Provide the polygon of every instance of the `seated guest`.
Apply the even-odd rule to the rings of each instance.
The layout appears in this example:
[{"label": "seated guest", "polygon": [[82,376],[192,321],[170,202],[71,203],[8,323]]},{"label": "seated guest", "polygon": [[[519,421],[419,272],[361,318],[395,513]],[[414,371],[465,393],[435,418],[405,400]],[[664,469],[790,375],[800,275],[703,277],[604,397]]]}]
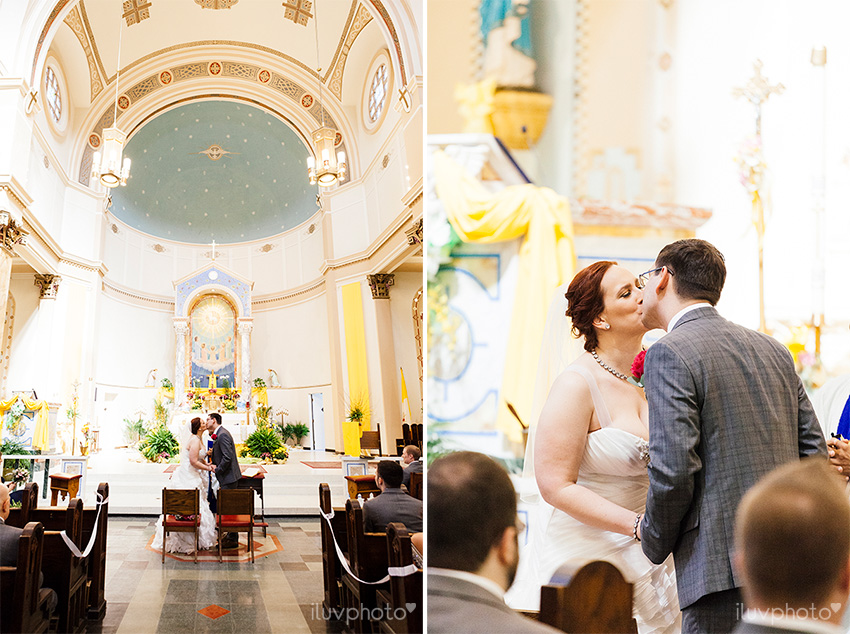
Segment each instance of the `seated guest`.
[{"label": "seated guest", "polygon": [[414,498],[401,490],[401,486],[403,475],[403,468],[396,462],[387,460],[379,461],[376,476],[376,482],[381,494],[365,502],[363,509],[365,532],[385,532],[387,524],[391,522],[399,522],[405,525],[409,532],[421,532],[423,528],[423,501]]},{"label": "seated guest", "polygon": [[839,628],[850,590],[850,507],[842,479],[820,458],[812,458],[780,467],[764,478],[745,495],[738,508],[735,537],[736,549],[735,563],[741,576],[745,607],[742,621],[735,629],[736,634],[807,632],[824,634],[844,631]]},{"label": "seated guest", "polygon": [[519,561],[517,502],[515,490],[509,476],[501,466],[483,454],[471,452],[456,452],[437,459],[429,466],[428,493],[429,522],[427,539],[428,557],[428,632],[436,634],[462,631],[472,633],[554,633],[558,630],[524,617],[510,609],[504,602],[504,594],[513,582]]},{"label": "seated guest", "polygon": [[[17,563],[19,542],[23,529],[6,525],[5,521],[8,517],[10,513],[10,503],[9,490],[6,486],[0,485],[0,566],[5,566],[16,567]],[[55,591],[50,590],[50,596],[48,600],[48,611],[53,612],[58,604],[58,597]],[[43,582],[43,574],[40,572],[39,587]]]},{"label": "seated guest", "polygon": [[409,489],[410,485],[410,473],[423,473],[423,466],[421,458],[421,452],[417,446],[413,445],[406,445],[401,456],[404,467],[403,480],[402,484]]}]

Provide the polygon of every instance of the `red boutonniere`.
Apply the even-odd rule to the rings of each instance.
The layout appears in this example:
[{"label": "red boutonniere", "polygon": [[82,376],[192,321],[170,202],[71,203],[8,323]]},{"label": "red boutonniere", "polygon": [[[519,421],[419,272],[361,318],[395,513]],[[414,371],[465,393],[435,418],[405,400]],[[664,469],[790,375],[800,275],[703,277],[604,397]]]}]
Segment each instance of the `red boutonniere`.
[{"label": "red boutonniere", "polygon": [[628,382],[642,388],[644,387],[643,379],[644,369],[644,364],[646,352],[647,351],[643,350],[638,353],[633,362],[631,368],[632,378],[628,379]]},{"label": "red boutonniere", "polygon": [[212,435],[211,433],[211,438],[214,440],[218,439],[217,438],[217,434],[213,433]]}]

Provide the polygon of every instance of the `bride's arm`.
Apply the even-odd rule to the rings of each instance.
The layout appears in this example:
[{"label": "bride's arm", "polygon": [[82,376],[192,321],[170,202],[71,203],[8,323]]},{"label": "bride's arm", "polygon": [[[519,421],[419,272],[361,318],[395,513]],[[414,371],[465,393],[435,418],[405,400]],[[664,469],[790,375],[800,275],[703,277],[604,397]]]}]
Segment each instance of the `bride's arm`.
[{"label": "bride's arm", "polygon": [[204,471],[210,471],[214,469],[211,466],[199,459],[201,444],[200,440],[196,437],[190,440],[188,453],[189,455],[190,464],[197,469]]},{"label": "bride's arm", "polygon": [[589,387],[580,375],[573,373],[562,373],[554,383],[540,416],[534,445],[535,473],[540,492],[545,501],[585,524],[632,537],[636,514],[606,499],[576,483],[593,414],[593,405]]}]

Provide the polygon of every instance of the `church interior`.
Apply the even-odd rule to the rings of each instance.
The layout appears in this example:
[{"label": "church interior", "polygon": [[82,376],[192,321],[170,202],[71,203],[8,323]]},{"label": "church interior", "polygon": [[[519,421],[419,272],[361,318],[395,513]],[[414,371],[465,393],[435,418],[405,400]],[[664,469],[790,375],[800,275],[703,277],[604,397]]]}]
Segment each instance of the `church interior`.
[{"label": "church interior", "polygon": [[[4,314],[0,355],[3,480],[20,482],[12,506],[31,493],[40,508],[82,499],[84,517],[109,503],[109,540],[99,592],[89,583],[88,631],[181,631],[196,624],[199,631],[333,631],[340,624],[322,615],[322,556],[317,489],[327,482],[335,506],[345,505],[349,474],[366,476],[378,454],[400,460],[402,445],[422,436],[424,369],[423,210],[424,40],[423,3],[416,0],[0,0],[0,313]],[[220,413],[242,466],[266,482],[252,483],[258,519],[253,562],[243,533],[239,553],[204,552],[200,564],[164,550],[152,539],[169,479],[180,461],[184,431],[211,412]],[[85,629],[85,610],[62,616],[59,632]]]}]

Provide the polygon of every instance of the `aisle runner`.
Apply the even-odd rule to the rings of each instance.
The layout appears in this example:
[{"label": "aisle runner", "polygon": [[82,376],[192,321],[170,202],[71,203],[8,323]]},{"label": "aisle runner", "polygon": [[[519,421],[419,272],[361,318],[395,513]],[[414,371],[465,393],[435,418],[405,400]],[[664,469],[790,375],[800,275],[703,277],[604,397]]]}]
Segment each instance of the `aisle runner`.
[{"label": "aisle runner", "polygon": [[[264,538],[259,535],[255,534],[254,539],[254,558],[258,559],[278,552],[282,552],[283,548],[278,538],[272,534]],[[240,534],[240,541],[238,549],[227,549],[222,551],[222,563],[250,562],[250,557],[245,536]],[[198,552],[198,562],[213,562],[218,563],[218,551],[217,546],[210,550],[202,550]],[[165,552],[166,557],[180,561],[194,563],[194,554],[173,553]],[[146,550],[161,554],[161,540],[154,544],[155,535],[150,538],[146,546]]]},{"label": "aisle runner", "polygon": [[337,468],[341,469],[342,465],[340,461],[301,461],[301,463],[309,467],[316,469],[332,469]]}]

